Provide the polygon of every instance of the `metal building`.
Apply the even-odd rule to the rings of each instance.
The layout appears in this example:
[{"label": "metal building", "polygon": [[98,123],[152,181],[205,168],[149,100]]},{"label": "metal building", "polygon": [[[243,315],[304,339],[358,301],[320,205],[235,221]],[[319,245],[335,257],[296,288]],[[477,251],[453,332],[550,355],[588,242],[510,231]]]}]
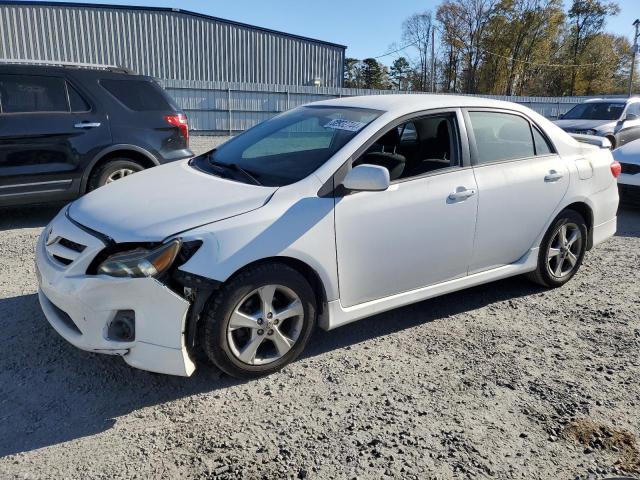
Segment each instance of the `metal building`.
[{"label": "metal building", "polygon": [[342,87],[344,46],[176,9],[48,2],[0,1],[0,59],[68,62],[118,65],[164,80],[231,82],[290,85],[316,85],[330,87]]}]

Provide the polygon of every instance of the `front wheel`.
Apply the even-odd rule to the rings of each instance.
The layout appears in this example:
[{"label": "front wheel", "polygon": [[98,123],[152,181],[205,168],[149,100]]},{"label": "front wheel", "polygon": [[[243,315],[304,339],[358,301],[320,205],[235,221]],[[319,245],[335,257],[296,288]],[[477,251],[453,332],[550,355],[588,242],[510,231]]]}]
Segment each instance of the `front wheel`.
[{"label": "front wheel", "polygon": [[564,285],[576,274],[580,267],[586,251],[587,241],[587,227],[584,218],[578,213],[572,210],[565,210],[558,216],[545,235],[540,246],[537,269],[528,275],[531,280],[546,287],[553,288]]},{"label": "front wheel", "polygon": [[297,358],[302,352],[308,341],[316,322],[315,295],[310,285],[299,272],[284,264],[267,264],[250,268],[222,287],[206,310],[201,341],[208,358],[224,372],[234,377],[248,379],[271,374]]}]

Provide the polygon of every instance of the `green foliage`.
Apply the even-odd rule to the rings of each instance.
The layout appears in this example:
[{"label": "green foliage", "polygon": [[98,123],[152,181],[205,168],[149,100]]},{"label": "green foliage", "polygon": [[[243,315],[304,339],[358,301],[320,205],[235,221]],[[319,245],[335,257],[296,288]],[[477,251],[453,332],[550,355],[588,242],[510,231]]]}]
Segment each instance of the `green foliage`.
[{"label": "green foliage", "polygon": [[[345,59],[345,86],[363,88],[390,88],[406,90],[431,91],[435,81],[437,91],[449,92],[547,96],[570,95],[618,94],[626,92],[631,60],[631,45],[627,38],[605,32],[606,20],[619,12],[618,4],[608,0],[570,0],[565,11],[564,0],[441,0],[433,19],[430,11],[413,14],[403,23],[403,51],[407,55],[395,59],[389,70],[372,57],[361,61],[351,58]],[[437,33],[437,46],[432,44],[434,29]],[[435,46],[436,58],[431,56]]]}]

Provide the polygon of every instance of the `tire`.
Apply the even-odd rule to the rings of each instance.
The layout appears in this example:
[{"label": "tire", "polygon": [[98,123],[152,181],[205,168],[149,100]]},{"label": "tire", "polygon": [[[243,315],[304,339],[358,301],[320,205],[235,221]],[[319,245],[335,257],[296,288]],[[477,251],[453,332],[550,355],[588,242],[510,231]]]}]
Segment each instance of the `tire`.
[{"label": "tire", "polygon": [[[548,288],[557,288],[568,282],[578,271],[582,263],[587,246],[588,234],[586,223],[583,217],[574,210],[568,209],[561,212],[546,233],[541,243],[536,270],[526,275],[532,281]],[[564,229],[564,238],[570,242],[562,242],[562,229]],[[571,243],[570,241],[573,235],[578,235]]]},{"label": "tire", "polygon": [[91,175],[88,184],[88,191],[92,191],[116,179],[144,170],[144,166],[138,162],[127,158],[115,158],[99,166]]},{"label": "tire", "polygon": [[[314,291],[306,280],[299,272],[284,264],[274,263],[256,266],[243,272],[222,287],[205,309],[203,317],[204,323],[199,341],[208,358],[225,373],[236,378],[250,379],[272,374],[299,357],[308,342],[316,323],[316,308]],[[278,318],[277,311],[284,315],[297,314],[284,318]]]}]

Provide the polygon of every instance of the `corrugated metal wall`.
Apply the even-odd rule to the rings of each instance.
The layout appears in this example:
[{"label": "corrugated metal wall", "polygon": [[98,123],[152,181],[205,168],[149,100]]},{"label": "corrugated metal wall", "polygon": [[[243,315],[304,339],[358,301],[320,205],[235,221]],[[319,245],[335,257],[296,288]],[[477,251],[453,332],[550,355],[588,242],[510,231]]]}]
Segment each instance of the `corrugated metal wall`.
[{"label": "corrugated metal wall", "polygon": [[162,79],[284,84],[289,85],[312,85],[317,78],[322,86],[337,87],[342,86],[342,69],[345,47],[187,13],[155,9],[136,9],[63,5],[57,6],[29,3],[21,5],[9,3],[0,5],[0,58],[73,62],[118,65]]},{"label": "corrugated metal wall", "polygon": [[[178,81],[162,81],[164,87],[188,115],[190,127],[192,131],[220,135],[231,135],[244,130],[283,111],[311,102],[339,97],[361,95],[379,95],[400,93],[392,90],[374,90],[343,88],[320,88],[269,84],[256,85],[239,83]],[[570,110],[574,106],[592,97],[515,97],[483,95],[483,97],[520,103],[553,120]]]}]

